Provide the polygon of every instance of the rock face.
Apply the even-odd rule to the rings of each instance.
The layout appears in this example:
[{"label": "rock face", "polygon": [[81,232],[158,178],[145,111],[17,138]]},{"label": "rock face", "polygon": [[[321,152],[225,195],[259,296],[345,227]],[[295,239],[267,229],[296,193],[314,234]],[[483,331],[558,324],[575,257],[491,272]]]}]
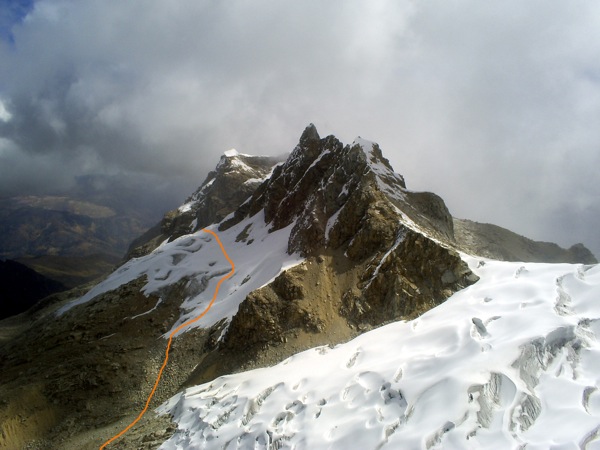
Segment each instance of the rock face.
[{"label": "rock face", "polygon": [[146,255],[152,251],[166,239],[172,240],[185,234],[193,232],[213,223],[217,223],[234,211],[248,198],[265,179],[276,164],[282,161],[285,157],[266,157],[241,154],[234,150],[230,150],[223,155],[214,171],[210,172],[198,190],[191,195],[182,206],[167,213],[160,223],[132,242],[126,255],[125,260]]},{"label": "rock face", "polygon": [[594,255],[582,244],[576,244],[568,249],[564,249],[553,243],[534,241],[492,224],[484,224],[462,219],[454,218],[457,246],[466,252],[494,259],[510,261],[565,263],[571,263],[594,264],[598,262]]},{"label": "rock face", "polygon": [[[294,348],[302,347],[298,341],[303,333],[325,334],[329,343],[337,342],[354,333],[401,318],[411,318],[441,303],[456,291],[478,281],[450,245],[454,240],[452,218],[442,200],[433,194],[408,192],[402,177],[394,172],[377,145],[361,139],[346,147],[332,135],[321,140],[314,125],[310,125],[301,136],[299,143],[285,163],[276,167],[273,173],[233,215],[221,224],[222,231],[262,210],[273,231],[293,224],[287,252],[296,252],[308,256],[308,264],[284,272],[269,285],[251,294],[241,305],[219,347],[220,352],[238,353],[242,349],[248,361],[260,359],[265,348],[281,342],[298,344]],[[328,335],[337,317],[344,320],[334,326],[340,336]],[[449,245],[441,245],[427,235],[444,239]],[[324,304],[333,306],[333,312],[323,308]]]},{"label": "rock face", "polygon": [[[398,230],[398,218],[404,214],[417,224],[432,234],[453,238],[452,218],[442,200],[433,194],[425,193],[411,193],[405,189],[404,179],[394,172],[376,144],[359,139],[351,145],[344,145],[332,135],[321,140],[315,127],[311,124],[303,133],[298,144],[285,163],[275,168],[271,177],[258,187],[250,199],[237,209],[232,218],[223,222],[220,229],[226,229],[246,217],[254,215],[261,210],[265,210],[265,220],[276,230],[295,223],[288,251],[310,254],[325,246],[336,248],[346,243],[359,233],[351,253],[356,260],[361,258],[358,248],[361,244],[385,246],[392,243]],[[374,248],[369,248],[363,251],[370,252]]]}]

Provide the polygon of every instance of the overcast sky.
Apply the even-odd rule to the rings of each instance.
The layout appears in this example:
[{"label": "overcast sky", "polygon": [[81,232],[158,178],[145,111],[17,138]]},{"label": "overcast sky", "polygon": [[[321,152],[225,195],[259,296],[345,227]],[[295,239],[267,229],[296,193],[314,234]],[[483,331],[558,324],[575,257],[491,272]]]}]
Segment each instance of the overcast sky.
[{"label": "overcast sky", "polygon": [[251,154],[278,154],[292,150],[305,126],[313,121],[322,136],[332,133],[348,144],[358,135],[378,142],[397,172],[405,176],[409,189],[434,191],[443,197],[454,216],[502,225],[527,236],[568,246],[582,241],[600,257],[600,3],[596,1],[530,0],[474,1],[234,0],[54,0],[0,1],[0,195],[52,192],[72,186],[80,175],[125,177],[133,183],[151,180],[153,188],[169,192],[174,202],[181,201],[199,184],[223,151],[232,148]]}]

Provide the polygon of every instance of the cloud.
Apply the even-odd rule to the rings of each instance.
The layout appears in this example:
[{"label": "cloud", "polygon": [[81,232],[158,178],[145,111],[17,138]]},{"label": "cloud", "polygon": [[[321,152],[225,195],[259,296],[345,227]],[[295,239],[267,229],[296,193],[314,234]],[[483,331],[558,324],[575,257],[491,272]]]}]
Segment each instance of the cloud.
[{"label": "cloud", "polygon": [[3,102],[0,99],[0,121],[4,122],[8,122],[12,118],[12,114],[7,110]]},{"label": "cloud", "polygon": [[0,99],[10,120],[0,120],[0,134],[5,150],[0,150],[0,190],[44,189],[76,183],[76,177],[97,174],[149,177],[171,185],[174,195],[182,199],[197,186],[223,150],[234,147],[246,152],[276,154],[292,149],[307,122],[314,122],[322,134],[333,133],[348,143],[358,134],[377,141],[396,169],[405,176],[410,188],[431,190],[443,196],[455,215],[507,226],[529,236],[569,244],[582,240],[600,254],[600,238],[590,231],[600,217],[598,161],[600,105],[600,7],[593,1],[577,1],[577,7],[556,0],[524,2],[433,1],[423,2],[370,1],[201,1],[40,0],[11,30],[13,41],[0,43]]}]

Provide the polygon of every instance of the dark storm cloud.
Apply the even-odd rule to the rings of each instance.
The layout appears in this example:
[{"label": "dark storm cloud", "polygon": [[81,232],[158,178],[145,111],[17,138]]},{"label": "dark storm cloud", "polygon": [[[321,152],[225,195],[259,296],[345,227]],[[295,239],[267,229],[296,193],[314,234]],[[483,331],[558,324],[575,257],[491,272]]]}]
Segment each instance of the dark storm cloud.
[{"label": "dark storm cloud", "polygon": [[594,1],[578,1],[576,6],[558,1],[507,2],[287,1],[83,1],[40,0],[22,23],[13,26],[14,43],[0,43],[0,100],[8,113],[0,116],[0,189],[4,192],[73,184],[76,176],[95,175],[149,177],[169,185],[182,198],[199,183],[223,150],[233,147],[249,153],[279,153],[291,150],[306,123],[314,121],[322,135],[332,133],[349,143],[357,134],[378,141],[395,168],[406,176],[409,188],[431,190],[443,196],[454,214],[509,227],[529,236],[569,244],[582,240],[600,254],[600,239],[593,230],[600,211],[598,163],[600,104],[600,9]]}]

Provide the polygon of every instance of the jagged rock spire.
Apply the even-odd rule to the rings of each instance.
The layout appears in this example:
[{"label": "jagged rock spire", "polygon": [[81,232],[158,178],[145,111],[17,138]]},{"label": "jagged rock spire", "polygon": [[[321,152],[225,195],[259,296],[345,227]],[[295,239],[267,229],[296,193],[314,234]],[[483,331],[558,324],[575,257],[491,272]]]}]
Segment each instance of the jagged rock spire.
[{"label": "jagged rock spire", "polygon": [[321,139],[317,130],[316,126],[312,123],[310,123],[305,129],[302,134],[299,141],[301,145],[310,143],[311,142],[319,141]]}]

